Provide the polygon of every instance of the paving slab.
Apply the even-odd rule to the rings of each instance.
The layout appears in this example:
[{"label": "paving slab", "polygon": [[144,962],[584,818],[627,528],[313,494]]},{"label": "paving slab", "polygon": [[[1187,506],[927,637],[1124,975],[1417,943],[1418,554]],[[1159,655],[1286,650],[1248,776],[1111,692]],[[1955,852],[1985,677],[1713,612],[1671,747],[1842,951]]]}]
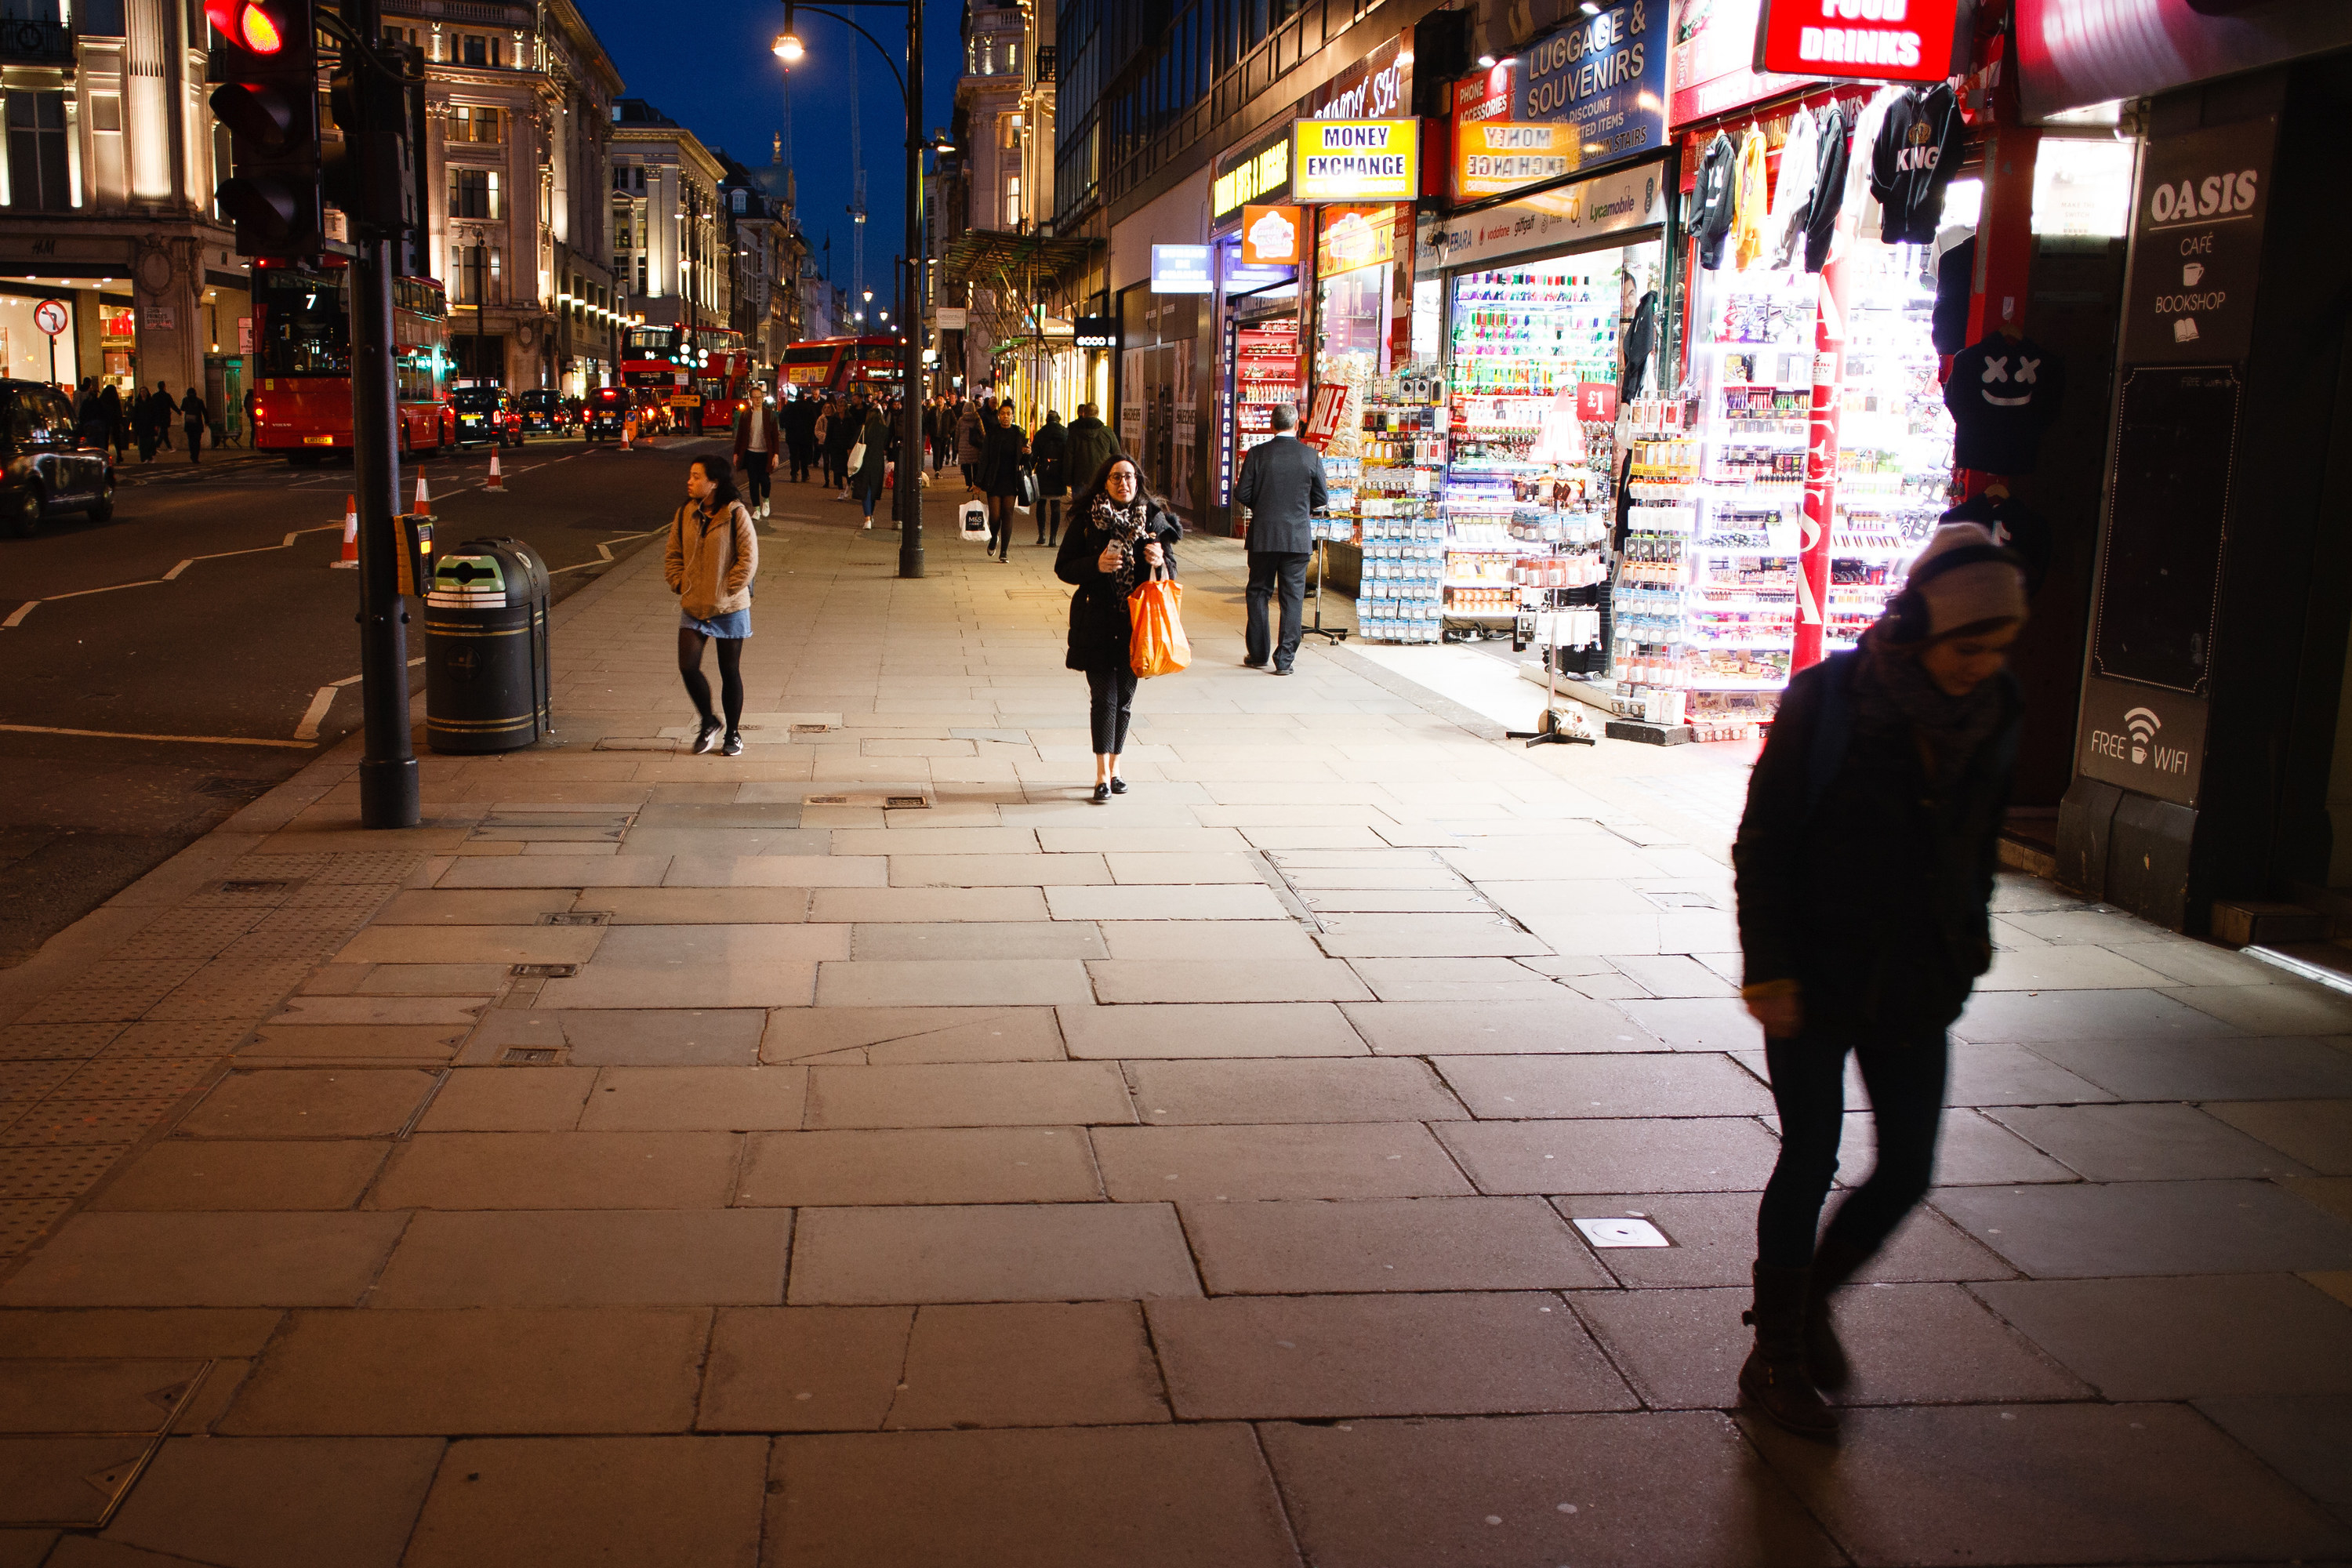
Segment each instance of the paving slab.
[{"label": "paving slab", "polygon": [[2352,1450],[2352,1397],[2337,1394],[2242,1396],[2198,1400],[2193,1407],[2326,1510],[2340,1522],[2352,1523],[2352,1468],[2342,1462],[2343,1454]]},{"label": "paving slab", "polygon": [[[1645,1217],[1670,1239],[1668,1247],[1610,1247],[1593,1254],[1625,1285],[1635,1289],[1748,1285],[1756,1251],[1756,1219],[1761,1194],[1730,1192],[1575,1195],[1554,1198],[1553,1205],[1568,1218]],[[1932,1209],[1921,1208],[1908,1216],[1856,1277],[1864,1281],[1904,1282],[2009,1279],[2015,1270]]]},{"label": "paving slab", "polygon": [[1053,1125],[1134,1122],[1135,1111],[1118,1071],[1109,1064],[1081,1062],[993,1062],[812,1068],[805,1125],[812,1130],[854,1128]]},{"label": "paving slab", "polygon": [[476,1439],[449,1446],[403,1563],[405,1568],[470,1568],[491,1561],[519,1568],[565,1568],[588,1562],[691,1563],[709,1568],[757,1568],[768,1445],[752,1437],[707,1436]]},{"label": "paving slab", "polygon": [[1267,1423],[1258,1429],[1302,1545],[1314,1563],[1338,1568],[1423,1568],[1436,1563],[1577,1564],[1602,1568],[1822,1568],[1847,1561],[1726,1418],[1715,1413],[1654,1413],[1353,1422],[1317,1426]]},{"label": "paving slab", "polygon": [[597,1077],[597,1068],[586,1067],[536,1067],[529,1068],[461,1068],[453,1070],[415,1125],[419,1131],[561,1131],[574,1129]]},{"label": "paving slab", "polygon": [[1110,956],[1102,933],[1090,923],[1035,920],[1006,922],[971,921],[942,923],[894,922],[853,928],[852,954],[857,961],[1087,959]]},{"label": "paving slab", "polygon": [[[2118,1097],[2112,1091],[2059,1066],[2033,1049],[2016,1044],[1951,1041],[1946,1097],[1947,1104],[1982,1107],[2109,1102]],[[1848,1096],[1851,1104],[1859,1091],[1859,1070],[1850,1075]],[[1763,1077],[1760,1049],[1754,1058],[1759,1077]]]},{"label": "paving slab", "polygon": [[660,887],[583,890],[580,905],[609,914],[611,926],[698,924],[793,924],[811,918],[811,889],[793,887]]},{"label": "paving slab", "polygon": [[1424,1126],[1415,1122],[1237,1126],[1097,1128],[1092,1137],[1108,1193],[1116,1201],[1243,1201],[1263,1198],[1367,1198],[1468,1194],[1475,1189]]},{"label": "paving slab", "polygon": [[2352,1268],[2352,1224],[2312,1206],[2268,1184],[2250,1181],[2179,1181],[1938,1189],[1929,1200],[1961,1228],[2029,1276],[2049,1278],[2305,1271]]},{"label": "paving slab", "polygon": [[2137,1104],[1998,1109],[1987,1114],[2092,1181],[2113,1182],[2275,1176],[2310,1173],[2303,1164],[2280,1153],[2276,1149],[2190,1106]]},{"label": "paving slab", "polygon": [[708,1309],[604,1308],[589,1310],[373,1310],[296,1313],[267,1351],[216,1430],[232,1435],[681,1432],[690,1426],[711,1315]]},{"label": "paving slab", "polygon": [[592,959],[608,931],[598,926],[549,926],[535,924],[504,925],[389,924],[364,929],[334,955],[335,963],[455,964],[579,963]]},{"label": "paving slab", "polygon": [[792,1215],[776,1210],[709,1209],[651,1213],[621,1211],[417,1214],[370,1292],[370,1306],[384,1308],[561,1307],[776,1304],[782,1300]]},{"label": "paving slab", "polygon": [[2267,986],[2225,985],[2181,986],[2168,991],[2171,997],[2221,1022],[2237,1033],[2268,1036],[2333,1036],[2352,1034],[2352,997],[2316,984],[2297,979],[2286,979]]},{"label": "paving slab", "polygon": [[1591,1001],[1554,984],[1555,994],[1536,1001],[1352,1003],[1341,1008],[1350,1023],[1378,1054],[1445,1056],[1475,1054],[1526,1054],[1580,1051],[1625,1052],[1667,1048],[1611,1005]]},{"label": "paving slab", "polygon": [[1140,1119],[1152,1125],[1365,1122],[1464,1119],[1468,1114],[1426,1065],[1412,1059],[1340,1058],[1337,1059],[1192,1061],[1144,1060],[1129,1070]]},{"label": "paving slab", "polygon": [[2034,1053],[2127,1100],[2256,1100],[2352,1096],[2352,1057],[2330,1040],[2306,1037],[2088,1037],[2032,1041]]},{"label": "paving slab", "polygon": [[1559,1297],[1544,1292],[1463,1293],[1219,1299],[1152,1302],[1147,1310],[1178,1416],[1192,1419],[1430,1415],[1632,1408],[1637,1402]]},{"label": "paving slab", "polygon": [[1770,1091],[1727,1057],[1707,1055],[1649,1053],[1547,1057],[1496,1056],[1436,1058],[1433,1064],[1475,1116],[1487,1119],[1608,1118],[1643,1116],[1731,1116],[1764,1114],[1772,1109]]},{"label": "paving slab", "polygon": [[1087,1002],[1093,998],[1085,963],[1076,958],[999,960],[946,959],[933,960],[829,962],[819,965],[814,1001],[822,1007],[876,1007],[896,1005],[1049,1005]]},{"label": "paving slab", "polygon": [[[2038,1151],[2029,1142],[1982,1113],[1958,1109],[1946,1111],[1939,1124],[1932,1182],[1946,1186],[2076,1181],[2076,1171]],[[1847,1185],[1857,1184],[1876,1165],[1875,1123],[1870,1111],[1851,1110],[1844,1116],[1838,1166],[1841,1180]],[[1777,1129],[1777,1117],[1768,1120]]]},{"label": "paving slab", "polygon": [[847,928],[813,925],[710,925],[621,927],[608,931],[594,960],[583,965],[577,977],[549,980],[536,1005],[559,1008],[744,1007],[805,1005],[813,999],[818,961],[848,956]]},{"label": "paving slab", "polygon": [[2334,1176],[2352,1175],[2352,1099],[2290,1102],[2206,1104],[2203,1111],[2320,1173]]},{"label": "paving slab", "polygon": [[661,886],[671,858],[667,855],[572,856],[465,857],[456,859],[433,885],[437,889],[573,889]]},{"label": "paving slab", "polygon": [[647,1007],[564,1011],[541,1007],[499,1010],[483,1026],[486,1034],[502,1014],[512,1013],[521,1024],[551,1026],[559,1031],[570,1066],[749,1066],[755,1062],[769,1019],[766,1011],[757,1008]]},{"label": "paving slab", "polygon": [[933,924],[956,921],[1044,921],[1049,918],[1048,901],[1057,890],[1018,886],[977,888],[926,887],[846,888],[816,889],[810,910],[810,919],[827,922],[873,925],[898,922]]},{"label": "paving slab", "polygon": [[923,1306],[916,1313],[901,1383],[885,1424],[892,1429],[1112,1426],[1171,1420],[1159,1369],[1137,1302],[1018,1303]]},{"label": "paving slab", "polygon": [[12,1358],[0,1362],[0,1431],[9,1434],[152,1432],[160,1428],[192,1383],[208,1372],[203,1360],[66,1360]]},{"label": "paving slab", "polygon": [[307,1142],[277,1140],[258,1142],[173,1141],[154,1145],[117,1173],[89,1202],[93,1211],[275,1211],[349,1209],[357,1204],[393,1147],[385,1141]]},{"label": "paving slab", "polygon": [[1972,1288],[1997,1313],[2111,1400],[2119,1402],[2282,1394],[2352,1394],[2352,1310],[2290,1274],[2255,1274],[2174,1278],[1984,1282]]},{"label": "paving slab", "polygon": [[1591,1288],[1612,1281],[1553,1208],[1534,1198],[1433,1198],[1186,1203],[1181,1212],[1205,1283],[1212,1295],[1293,1295],[1454,1290],[1487,1291]]},{"label": "paving slab", "polygon": [[1369,1048],[1340,1009],[1328,1003],[1213,1004],[1214,1003],[1063,1007],[1056,1011],[1071,1057],[1097,1058],[1223,1058],[1362,1056]]},{"label": "paving slab", "polygon": [[787,1132],[754,1136],[735,1200],[738,1204],[784,1206],[842,1207],[888,1205],[1092,1202],[1103,1195],[1083,1129],[1020,1127]]},{"label": "paving slab", "polygon": [[282,1069],[238,1071],[221,1080],[178,1125],[182,1136],[226,1139],[388,1137],[402,1129],[437,1083],[434,1073],[411,1069]]},{"label": "paving slab", "polygon": [[1951,1030],[1962,1039],[2033,1045],[2091,1038],[2135,1039],[2153,1046],[2168,1040],[2216,1038],[2245,1032],[2177,999],[2172,994],[2151,989],[2074,992],[1977,992]]},{"label": "paving slab", "polygon": [[1108,952],[1101,956],[1122,961],[1234,963],[1277,962],[1312,964],[1327,956],[1307,931],[1295,923],[1271,924],[1259,921],[1194,920],[1110,921],[1099,924]]},{"label": "paving slab", "polygon": [[1065,1059],[1055,1009],[1041,1006],[983,1008],[885,1007],[780,1010],[771,1015],[761,1058],[770,1062],[858,1060],[876,1066],[938,1062]]},{"label": "paving slab", "polygon": [[[920,854],[912,846],[887,857],[887,886],[894,888],[1043,888],[1112,882],[1112,875],[1102,856],[1092,854]],[[1254,877],[1224,879],[1255,880]]]},{"label": "paving slab", "polygon": [[878,1430],[897,1398],[915,1310],[908,1306],[725,1308],[717,1314],[696,1426],[700,1430],[767,1432]]},{"label": "paving slab", "polygon": [[356,1305],[409,1219],[404,1213],[84,1213],[68,1219],[0,1289],[0,1306],[228,1307]]},{"label": "paving slab", "polygon": [[1778,1156],[1778,1142],[1753,1121],[1742,1118],[1650,1119],[1450,1123],[1438,1124],[1436,1135],[1484,1193],[1497,1194],[1629,1191],[1745,1191],[1760,1189]]},{"label": "paving slab", "polygon": [[1300,1560],[1255,1438],[1246,1425],[1161,1426],[797,1436],[780,1438],[772,1463],[769,1527],[775,1562],[799,1568],[933,1568],[940,1563],[1010,1564],[1046,1568],[1299,1568]]},{"label": "paving slab", "polygon": [[[1833,1306],[1839,1336],[1854,1365],[1853,1384],[1835,1398],[1841,1405],[1922,1405],[2088,1398],[2091,1390],[2045,1358],[1956,1284],[1864,1284],[1840,1292]],[[1755,1340],[1740,1319],[1752,1301],[1752,1289],[1732,1289],[1580,1291],[1572,1303],[1647,1405],[1654,1408],[1721,1409],[1738,1403],[1737,1375]]]},{"label": "paving slab", "polygon": [[434,1438],[175,1438],[163,1446],[100,1541],[182,1558],[243,1568],[299,1568],[328,1562],[357,1568],[396,1568],[440,1458],[444,1444]]},{"label": "paving slab", "polygon": [[369,1201],[381,1209],[685,1209],[726,1206],[742,1140],[730,1132],[574,1132],[421,1133],[398,1146]]},{"label": "paving slab", "polygon": [[1093,982],[1093,997],[1107,1005],[1134,1004],[1347,1002],[1370,999],[1373,993],[1344,961],[1318,958],[1239,960],[1117,959],[1090,962],[1085,966]]},{"label": "paving slab", "polygon": [[681,855],[669,861],[658,885],[672,889],[880,887],[887,885],[887,863],[882,857],[854,858],[812,854],[772,854],[752,856]]},{"label": "paving slab", "polygon": [[1199,1294],[1197,1278],[1172,1207],[1162,1204],[1058,1204],[1043,1205],[820,1208],[801,1210],[788,1300],[793,1305],[1019,1300],[1132,1300]]},{"label": "paving slab", "polygon": [[373,918],[373,927],[416,925],[493,926],[538,925],[543,915],[570,910],[575,902],[576,891],[566,889],[525,889],[464,891],[409,888],[399,892]]},{"label": "paving slab", "polygon": [[23,1310],[0,1312],[0,1341],[15,1354],[28,1357],[100,1358],[128,1357],[157,1359],[249,1357],[261,1352],[286,1314],[275,1309],[175,1309]]},{"label": "paving slab", "polygon": [[1864,1410],[1849,1413],[1840,1446],[1810,1444],[1746,1417],[1741,1424],[1773,1468],[1854,1558],[1868,1564],[1961,1560],[1979,1563],[2278,1562],[2323,1559],[2352,1549],[2352,1535],[2193,1412],[2179,1405],[2072,1404]]},{"label": "paving slab", "polygon": [[1054,919],[1060,921],[1287,921],[1293,918],[1269,887],[1256,881],[1220,884],[1121,884],[1099,886],[1059,886],[1045,888],[1044,897]]}]

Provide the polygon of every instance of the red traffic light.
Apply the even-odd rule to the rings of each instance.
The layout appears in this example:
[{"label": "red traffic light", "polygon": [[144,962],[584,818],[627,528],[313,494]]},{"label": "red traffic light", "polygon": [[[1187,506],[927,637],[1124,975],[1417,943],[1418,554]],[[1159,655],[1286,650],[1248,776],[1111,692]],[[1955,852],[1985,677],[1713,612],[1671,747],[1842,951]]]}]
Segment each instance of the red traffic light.
[{"label": "red traffic light", "polygon": [[213,26],[236,46],[254,54],[276,55],[287,45],[289,27],[280,9],[257,0],[206,0],[206,14]]}]

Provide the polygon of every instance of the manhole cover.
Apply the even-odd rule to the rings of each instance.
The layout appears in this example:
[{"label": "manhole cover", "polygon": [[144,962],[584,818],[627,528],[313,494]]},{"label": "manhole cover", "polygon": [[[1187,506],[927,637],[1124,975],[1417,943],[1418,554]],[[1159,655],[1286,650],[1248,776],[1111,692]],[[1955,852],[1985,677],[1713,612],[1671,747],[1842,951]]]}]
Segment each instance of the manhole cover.
[{"label": "manhole cover", "polygon": [[539,923],[548,926],[604,926],[612,920],[612,911],[587,910],[583,911],[556,911],[542,915]]},{"label": "manhole cover", "polygon": [[517,979],[540,978],[568,978],[576,976],[578,965],[573,963],[519,963],[512,966],[510,973]]},{"label": "manhole cover", "polygon": [[790,732],[793,734],[811,734],[829,732],[834,726],[824,723],[794,723],[790,726]]},{"label": "manhole cover", "polygon": [[928,808],[933,804],[929,796],[915,794],[890,794],[873,792],[809,795],[803,796],[803,805],[832,805],[910,809]]},{"label": "manhole cover", "polygon": [[1682,889],[1636,889],[1642,897],[1663,910],[1712,910],[1719,907],[1711,896],[1700,891]]},{"label": "manhole cover", "polygon": [[544,1065],[556,1063],[561,1053],[556,1049],[542,1047],[514,1047],[505,1050],[500,1058],[500,1065]]}]

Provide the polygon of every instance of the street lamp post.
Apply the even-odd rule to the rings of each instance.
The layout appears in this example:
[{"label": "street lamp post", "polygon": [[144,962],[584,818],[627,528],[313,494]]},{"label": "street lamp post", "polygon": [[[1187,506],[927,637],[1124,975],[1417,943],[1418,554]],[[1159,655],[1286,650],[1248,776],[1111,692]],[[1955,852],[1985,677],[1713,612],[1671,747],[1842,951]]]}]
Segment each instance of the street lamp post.
[{"label": "street lamp post", "polygon": [[[785,27],[773,50],[789,66],[803,58],[805,49],[793,26],[796,10],[805,9],[845,24],[877,47],[901,85],[906,121],[905,227],[907,254],[919,279],[926,245],[921,209],[921,153],[926,142],[921,127],[923,50],[922,37],[923,0],[827,0],[827,6],[800,5],[796,0],[785,0]],[[922,449],[919,294],[911,297],[900,321],[902,392],[898,509],[900,522],[899,576],[919,579],[926,574],[921,522],[920,454]],[[902,74],[887,50],[861,26],[828,6],[903,8],[908,19],[906,69]]]}]

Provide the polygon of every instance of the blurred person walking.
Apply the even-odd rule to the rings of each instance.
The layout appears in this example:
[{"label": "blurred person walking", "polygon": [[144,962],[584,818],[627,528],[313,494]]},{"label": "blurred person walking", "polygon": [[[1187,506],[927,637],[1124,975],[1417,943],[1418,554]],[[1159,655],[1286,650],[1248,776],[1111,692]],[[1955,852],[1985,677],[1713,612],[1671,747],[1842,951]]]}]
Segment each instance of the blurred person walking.
[{"label": "blurred person walking", "polygon": [[739,416],[734,432],[734,460],[746,475],[747,502],[755,519],[769,516],[770,471],[782,439],[777,417],[762,394],[755,390]]},{"label": "blurred person walking", "polygon": [[880,405],[869,403],[853,448],[861,461],[849,482],[854,495],[863,505],[865,529],[872,529],[875,503],[884,489],[886,474],[890,461],[890,429]]},{"label": "blurred person walking", "polygon": [[[1076,416],[1070,423],[1065,466],[1068,488],[1081,491],[1094,488],[1108,460],[1121,455],[1120,445],[1100,417],[1097,406],[1091,403],[1079,404]],[[1083,513],[1072,511],[1073,525],[1082,519]]]},{"label": "blurred person walking", "polygon": [[1010,399],[997,405],[975,467],[975,485],[987,499],[989,523],[989,552],[1008,562],[1015,504],[1028,494],[1029,442],[1025,432],[1015,423]]},{"label": "blurred person walking", "polygon": [[1036,497],[1033,504],[1037,516],[1037,546],[1053,546],[1058,543],[1064,501],[1068,490],[1067,455],[1069,433],[1056,411],[1050,410],[1032,443],[1033,470],[1034,475]]},{"label": "blurred person walking", "polygon": [[[1276,404],[1271,412],[1273,437],[1246,452],[1234,494],[1234,504],[1251,510],[1245,538],[1248,566],[1244,665],[1265,668],[1270,657],[1275,675],[1290,676],[1302,636],[1305,579],[1314,547],[1312,512],[1328,504],[1322,455],[1296,436],[1298,415],[1294,404]],[[1280,602],[1280,640],[1270,642],[1269,604],[1278,595]]]},{"label": "blurred person walking", "polygon": [[[1991,961],[1989,913],[1998,841],[2016,758],[2022,700],[2005,660],[2028,613],[2023,564],[1974,523],[1941,526],[1909,570],[1906,584],[1854,650],[1836,655],[1792,679],[1753,774],[1734,854],[1747,1009],[1765,1029],[1767,1067],[1781,1125],[1780,1153],[1759,1205],[1751,1310],[1756,1343],[1738,1378],[1741,1393],[1768,1417],[1801,1436],[1832,1438],[1839,1419],[1821,1396],[1846,1385],[1851,1369],[1835,1333],[1830,1302],[1927,1193],[1947,1087],[1948,1031]],[[1847,1194],[1815,1243],[1820,1214],[1838,1166],[1846,1055],[1854,1055],[1870,1100],[1878,1153],[1869,1178]]]},{"label": "blurred person walking", "polygon": [[192,463],[198,462],[208,423],[208,411],[198,389],[191,385],[184,399],[178,406],[184,419],[184,426],[189,447]]},{"label": "blurred person walking", "polygon": [[967,489],[975,489],[975,472],[986,438],[986,417],[982,402],[966,401],[959,413],[953,429],[956,454]]},{"label": "blurred person walking", "polygon": [[1143,491],[1139,468],[1131,458],[1111,459],[1076,500],[1055,561],[1055,576],[1076,588],[1071,602],[1066,667],[1086,673],[1090,696],[1090,725],[1097,778],[1092,798],[1100,803],[1129,789],[1118,770],[1139,679],[1131,664],[1131,622],[1127,597],[1154,571],[1177,572],[1173,548],[1181,536],[1181,525],[1161,502]]},{"label": "blurred person walking", "polygon": [[806,482],[817,446],[815,427],[820,414],[815,400],[796,395],[784,408],[780,417],[789,451],[791,480],[795,483]]}]

